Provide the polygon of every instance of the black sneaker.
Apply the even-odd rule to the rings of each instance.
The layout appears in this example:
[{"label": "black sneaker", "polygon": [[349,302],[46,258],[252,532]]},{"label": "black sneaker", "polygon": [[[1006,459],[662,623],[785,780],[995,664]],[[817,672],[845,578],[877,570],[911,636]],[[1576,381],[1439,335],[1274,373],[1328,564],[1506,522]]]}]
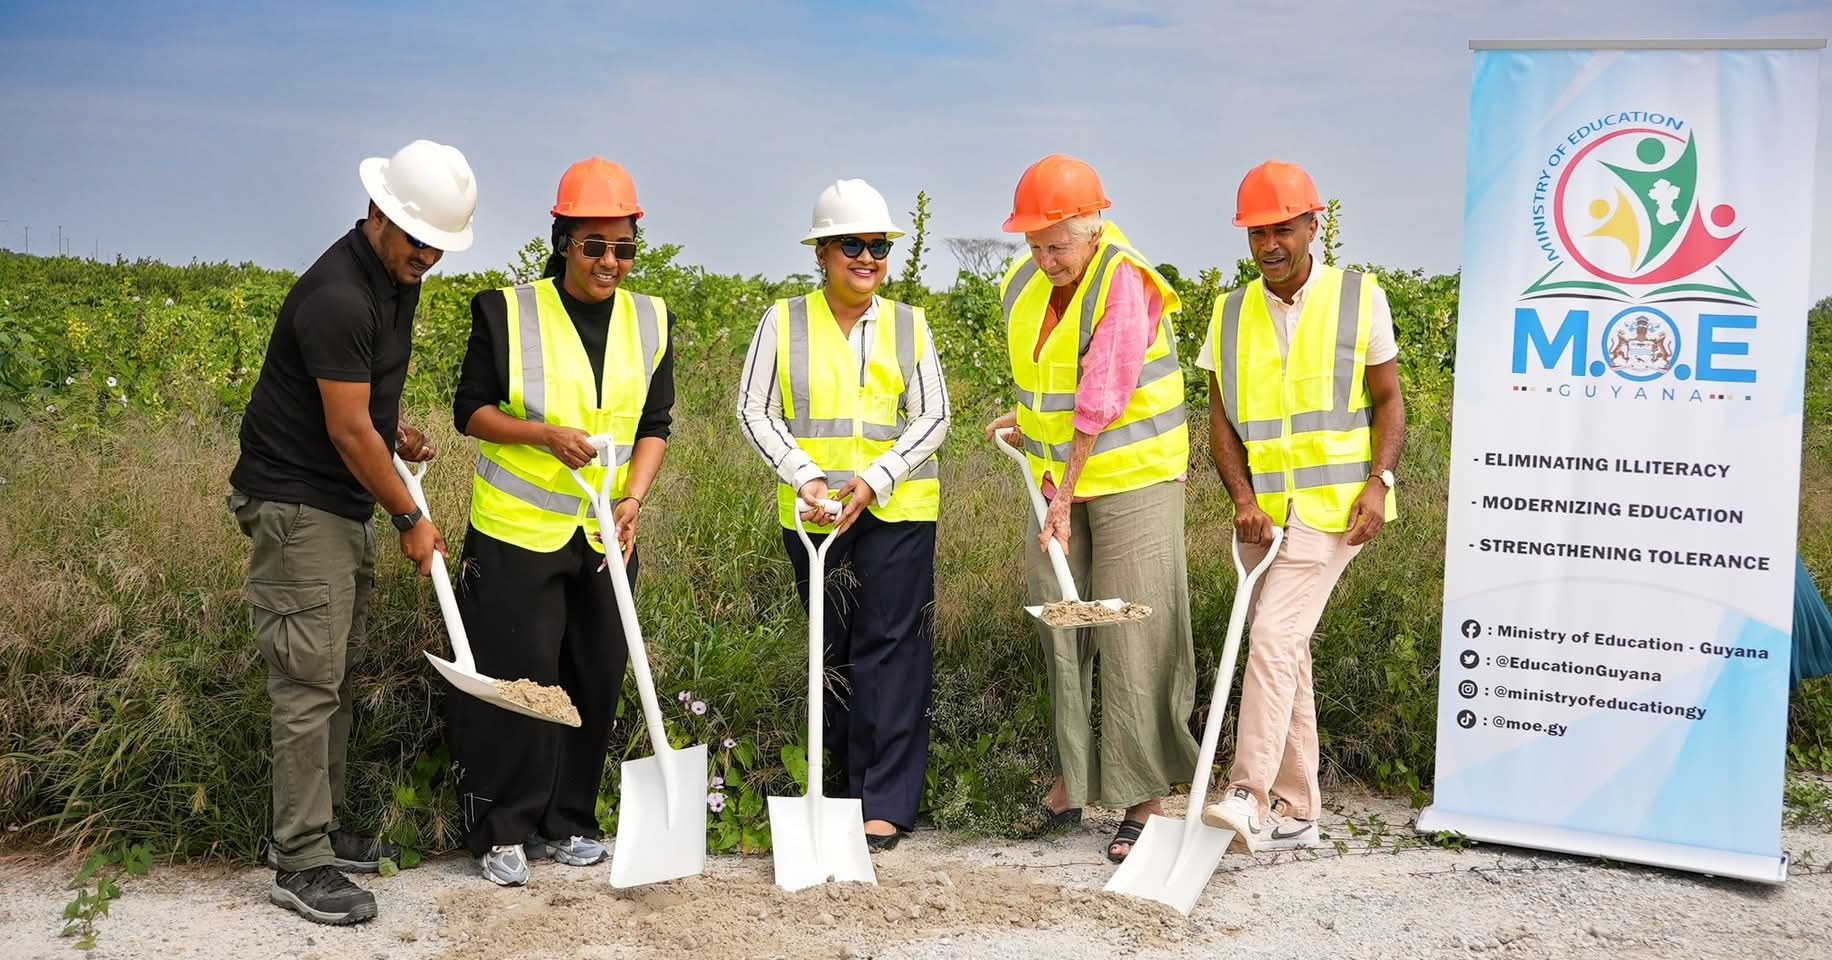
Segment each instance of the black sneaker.
[{"label": "black sneaker", "polygon": [[270,902],[296,912],[312,922],[331,925],[348,925],[370,920],[378,914],[373,894],[352,883],[333,867],[321,866],[303,871],[293,872],[277,871],[270,892]]},{"label": "black sneaker", "polygon": [[[337,828],[328,834],[334,857],[332,866],[343,872],[374,873],[379,871],[381,859],[391,860],[399,867],[402,852],[398,846],[374,837],[364,837]],[[265,865],[276,870],[280,869],[270,840],[265,855]]]}]

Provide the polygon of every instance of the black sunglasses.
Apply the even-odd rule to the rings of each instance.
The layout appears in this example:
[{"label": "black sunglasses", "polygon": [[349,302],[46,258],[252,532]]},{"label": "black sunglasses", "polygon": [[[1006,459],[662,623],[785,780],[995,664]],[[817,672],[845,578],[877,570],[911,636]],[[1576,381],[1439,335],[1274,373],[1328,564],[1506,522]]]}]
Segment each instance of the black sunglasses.
[{"label": "black sunglasses", "polygon": [[585,257],[594,260],[601,259],[608,250],[614,253],[616,259],[622,261],[633,260],[637,251],[637,241],[631,240],[610,241],[599,239],[580,239],[568,238],[571,244],[578,246]]},{"label": "black sunglasses", "polygon": [[403,233],[411,247],[418,250],[431,249],[437,249],[433,245],[420,240],[404,231]]},{"label": "black sunglasses", "polygon": [[832,239],[830,242],[836,243],[841,251],[846,257],[855,258],[865,251],[869,250],[874,260],[884,260],[892,248],[892,241],[885,239],[879,239],[868,242],[857,236],[846,236]]}]

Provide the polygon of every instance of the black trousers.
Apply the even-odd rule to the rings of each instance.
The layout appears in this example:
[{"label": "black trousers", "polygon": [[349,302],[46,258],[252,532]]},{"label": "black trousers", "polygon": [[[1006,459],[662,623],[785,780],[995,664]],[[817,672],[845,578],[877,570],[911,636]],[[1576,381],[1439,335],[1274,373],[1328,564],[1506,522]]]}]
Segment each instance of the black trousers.
[{"label": "black trousers", "polygon": [[[904,829],[912,829],[924,789],[933,676],[934,572],[936,525],[932,522],[884,522],[867,511],[829,550],[826,557],[824,663],[841,677],[841,684],[827,683],[823,735],[836,775],[835,789],[862,800],[864,820],[882,819]],[[783,541],[794,566],[798,592],[805,610],[808,602],[808,557],[795,530],[786,528]],[[818,548],[825,535],[811,536]]]},{"label": "black trousers", "polygon": [[[609,729],[623,681],[627,650],[609,572],[597,570],[603,556],[592,549],[583,531],[552,554],[530,551],[483,534],[472,527],[466,536],[456,598],[480,674],[501,680],[524,679],[564,688],[580,712],[582,726],[573,728],[515,714],[447,688],[445,714],[468,850],[480,856],[492,846],[521,843],[531,834],[562,840],[574,835],[598,837],[595,805],[609,749]],[[638,566],[634,555],[628,569],[633,584]]]}]

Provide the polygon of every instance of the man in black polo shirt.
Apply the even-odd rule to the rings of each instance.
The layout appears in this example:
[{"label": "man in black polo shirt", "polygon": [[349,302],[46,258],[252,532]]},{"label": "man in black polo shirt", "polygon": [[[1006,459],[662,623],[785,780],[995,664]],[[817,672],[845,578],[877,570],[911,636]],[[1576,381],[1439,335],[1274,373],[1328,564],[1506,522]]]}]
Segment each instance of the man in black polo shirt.
[{"label": "man in black polo shirt", "polygon": [[359,167],[370,201],[366,218],[333,245],[301,276],[284,301],[240,433],[240,457],[231,474],[230,510],[253,543],[246,588],[258,646],[267,664],[272,705],[273,827],[268,862],[277,870],[269,900],[319,923],[349,924],[376,916],[374,897],[345,878],[340,870],[374,872],[382,859],[399,857],[393,845],[345,831],[339,823],[352,704],[349,669],[351,646],[361,641],[374,564],[373,510],[378,501],[391,516],[404,555],[426,574],[445,545],[433,522],[423,517],[392,467],[391,451],[418,462],[435,454],[420,432],[400,422],[400,400],[411,353],[411,336],[422,276],[447,252],[468,249],[476,195],[473,175],[460,151],[420,139],[388,158],[370,158]]}]

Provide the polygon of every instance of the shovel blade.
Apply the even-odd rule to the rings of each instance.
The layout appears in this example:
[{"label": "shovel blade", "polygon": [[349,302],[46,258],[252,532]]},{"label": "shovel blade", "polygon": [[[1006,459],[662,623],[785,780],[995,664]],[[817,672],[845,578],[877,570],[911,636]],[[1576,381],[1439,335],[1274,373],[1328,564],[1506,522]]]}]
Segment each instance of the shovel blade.
[{"label": "shovel blade", "polygon": [[460,692],[514,713],[540,720],[576,727],[580,725],[577,721],[567,722],[530,709],[501,696],[492,679],[473,672],[463,670],[454,663],[437,657],[428,652],[425,656],[447,682]]},{"label": "shovel blade", "polygon": [[1187,834],[1185,819],[1155,815],[1150,818],[1138,841],[1104,888],[1107,892],[1129,895],[1163,903],[1185,915],[1190,913],[1234,839],[1234,831],[1208,826],[1198,820]]},{"label": "shovel blade", "polygon": [[[829,882],[877,883],[864,835],[861,800],[856,799],[817,796],[768,798],[776,885],[789,892]],[[818,804],[819,843],[814,828]]]},{"label": "shovel blade", "polygon": [[[1065,631],[1117,625],[1137,621],[1131,620],[1118,620],[1087,624],[1057,625],[1048,623],[1043,617],[1044,605],[1026,605],[1023,609],[1045,627],[1054,631]],[[1118,597],[1094,601],[1084,601],[1116,611],[1125,608],[1126,602]]]},{"label": "shovel blade", "polygon": [[[707,826],[707,747],[702,743],[680,750],[668,750],[662,755],[625,761],[621,769],[617,836],[612,858],[610,880],[613,887],[627,888],[700,874],[704,868]],[[671,804],[667,784],[671,779],[674,788]]]}]

